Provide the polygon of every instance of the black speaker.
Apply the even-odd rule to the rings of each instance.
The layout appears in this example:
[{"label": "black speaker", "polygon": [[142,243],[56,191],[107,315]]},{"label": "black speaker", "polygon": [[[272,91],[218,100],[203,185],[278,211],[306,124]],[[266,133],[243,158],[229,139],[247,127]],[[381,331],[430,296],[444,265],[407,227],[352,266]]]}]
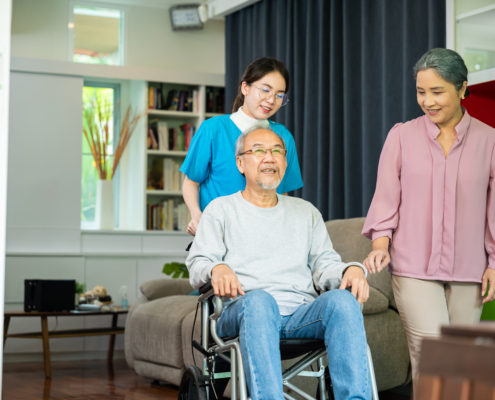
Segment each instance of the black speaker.
[{"label": "black speaker", "polygon": [[75,280],[25,280],[24,285],[25,292],[24,295],[24,311],[27,312],[35,311],[40,312],[48,312],[69,311],[75,309]]}]

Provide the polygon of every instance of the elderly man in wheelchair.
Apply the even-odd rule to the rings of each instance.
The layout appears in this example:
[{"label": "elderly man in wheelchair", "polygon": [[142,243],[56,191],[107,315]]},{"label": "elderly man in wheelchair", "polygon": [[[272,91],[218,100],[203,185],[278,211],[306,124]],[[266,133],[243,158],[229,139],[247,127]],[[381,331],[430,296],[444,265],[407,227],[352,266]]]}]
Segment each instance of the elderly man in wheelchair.
[{"label": "elderly man in wheelchair", "polygon": [[[297,374],[319,379],[318,399],[366,399],[377,398],[373,371],[360,307],[369,297],[366,269],[359,263],[343,263],[333,247],[321,215],[312,204],[301,199],[277,194],[276,189],[283,179],[287,166],[287,151],[284,139],[268,128],[256,126],[241,134],[236,144],[237,167],[246,179],[246,190],[213,200],[205,209],[186,262],[192,286],[200,290],[203,314],[202,345],[193,341],[194,346],[204,354],[203,371],[191,366],[183,376],[179,398],[221,398],[216,382],[225,377],[232,377],[232,398],[277,400],[294,398],[282,390],[284,385],[308,400],[314,398],[288,382]],[[281,360],[287,358],[310,353],[287,371],[282,372]],[[219,373],[214,364],[225,359],[230,365],[230,373]],[[315,361],[319,362],[317,371],[302,371]],[[322,358],[327,353],[328,369],[324,367]],[[214,295],[215,312],[209,305]]]}]

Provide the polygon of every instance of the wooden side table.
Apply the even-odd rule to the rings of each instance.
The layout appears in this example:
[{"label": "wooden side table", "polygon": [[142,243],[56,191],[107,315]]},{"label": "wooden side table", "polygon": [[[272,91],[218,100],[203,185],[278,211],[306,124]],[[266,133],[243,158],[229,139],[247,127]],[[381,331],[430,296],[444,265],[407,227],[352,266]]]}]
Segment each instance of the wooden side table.
[{"label": "wooden side table", "polygon": [[[115,342],[115,338],[117,334],[123,334],[126,328],[117,326],[119,315],[127,314],[128,310],[117,309],[116,311],[80,312],[81,313],[63,312],[35,312],[13,311],[6,311],[4,314],[4,347],[7,338],[18,338],[43,339],[43,352],[46,378],[51,378],[51,365],[49,339],[58,338],[87,337],[92,336],[110,335],[109,345],[107,355],[107,364],[110,368],[113,363],[113,358]],[[78,329],[74,330],[54,331],[50,332],[48,328],[48,317],[58,317],[69,316],[73,317],[80,316],[94,316],[96,315],[112,315],[112,322],[110,327],[104,328]],[[14,317],[37,317],[41,318],[41,332],[37,332],[14,334],[8,334],[8,329],[10,321]]]},{"label": "wooden side table", "polygon": [[426,339],[422,341],[421,358],[419,368],[419,378],[417,386],[418,392],[414,399],[421,400],[495,400],[495,322],[484,322],[476,325],[460,325],[444,326],[441,330],[442,336],[437,339]]}]

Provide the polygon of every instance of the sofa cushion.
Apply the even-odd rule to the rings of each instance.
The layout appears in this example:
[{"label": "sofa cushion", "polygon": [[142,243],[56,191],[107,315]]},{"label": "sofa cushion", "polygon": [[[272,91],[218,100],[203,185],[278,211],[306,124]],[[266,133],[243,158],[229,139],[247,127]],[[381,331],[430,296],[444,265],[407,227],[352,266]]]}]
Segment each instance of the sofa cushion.
[{"label": "sofa cushion", "polygon": [[386,296],[376,289],[370,286],[369,298],[364,305],[363,310],[363,314],[366,315],[374,314],[383,312],[387,310],[389,306],[389,301]]},{"label": "sofa cushion", "polygon": [[190,313],[183,319],[182,324],[181,333],[182,331],[182,341],[183,357],[185,368],[193,364],[193,360],[192,351],[194,351],[196,364],[199,368],[202,368],[202,361],[203,355],[197,350],[192,348],[191,337],[193,325],[194,325],[194,338],[199,343],[201,343],[201,310],[198,310],[198,314],[197,316],[195,326],[194,324],[195,310]]},{"label": "sofa cushion", "polygon": [[133,352],[134,360],[140,360],[169,366],[177,368],[183,368],[184,364],[183,362],[181,328],[183,319],[195,309],[197,304],[197,297],[183,295],[161,298],[141,305],[134,311],[130,334],[133,339]]},{"label": "sofa cushion", "polygon": [[193,289],[190,284],[188,279],[175,279],[168,278],[164,279],[158,279],[145,282],[140,285],[140,289],[144,296],[150,301],[168,296],[183,295],[188,295]]}]

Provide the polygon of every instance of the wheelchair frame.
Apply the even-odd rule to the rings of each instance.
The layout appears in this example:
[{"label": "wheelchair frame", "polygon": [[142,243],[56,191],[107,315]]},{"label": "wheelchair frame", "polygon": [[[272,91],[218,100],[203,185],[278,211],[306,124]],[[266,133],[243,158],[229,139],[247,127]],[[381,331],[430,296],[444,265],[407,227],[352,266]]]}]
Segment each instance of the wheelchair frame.
[{"label": "wheelchair frame", "polygon": [[[231,400],[251,400],[247,393],[247,383],[243,363],[239,338],[224,341],[217,334],[217,322],[223,311],[223,299],[215,296],[215,311],[210,316],[210,307],[209,300],[215,295],[210,283],[200,289],[200,296],[198,300],[201,304],[201,315],[202,349],[193,342],[193,347],[203,353],[202,367],[204,375],[214,379],[222,379],[236,377],[238,379],[231,379]],[[293,384],[289,381],[296,376],[312,377],[319,379],[319,396],[321,400],[328,400],[325,389],[325,367],[323,363],[323,358],[327,353],[326,349],[320,349],[311,352],[282,373],[283,385],[308,400],[317,400]],[[209,369],[213,362],[215,354],[230,363],[231,372],[215,373]],[[367,352],[368,366],[370,373],[370,380],[372,388],[372,400],[378,400],[378,394],[371,353],[367,344]],[[303,370],[317,360],[318,371],[305,371]],[[284,392],[284,397],[289,400],[296,400],[295,398]],[[207,390],[208,399],[212,399],[210,391],[210,385]],[[210,348],[210,333],[215,345]],[[224,353],[230,352],[230,357]]]}]

